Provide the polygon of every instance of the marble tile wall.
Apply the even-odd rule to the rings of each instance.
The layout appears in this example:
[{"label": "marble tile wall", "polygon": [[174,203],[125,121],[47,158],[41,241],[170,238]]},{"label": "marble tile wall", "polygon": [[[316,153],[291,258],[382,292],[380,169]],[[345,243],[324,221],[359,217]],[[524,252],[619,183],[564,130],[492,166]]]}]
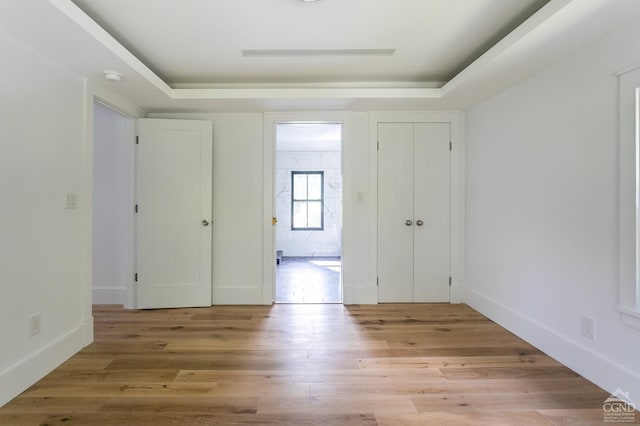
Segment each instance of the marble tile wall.
[{"label": "marble tile wall", "polygon": [[[341,158],[341,152],[288,152],[277,152],[276,159],[276,213],[278,220],[276,232],[276,249],[283,251],[283,256],[341,256],[341,197],[342,193]],[[291,231],[291,171],[324,171],[324,231]]]}]

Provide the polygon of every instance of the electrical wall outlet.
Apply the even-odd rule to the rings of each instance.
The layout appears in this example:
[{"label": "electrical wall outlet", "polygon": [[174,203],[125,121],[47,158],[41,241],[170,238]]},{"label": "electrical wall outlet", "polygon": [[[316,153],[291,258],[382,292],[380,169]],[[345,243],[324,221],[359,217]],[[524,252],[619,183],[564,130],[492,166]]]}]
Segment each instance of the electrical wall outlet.
[{"label": "electrical wall outlet", "polygon": [[30,337],[32,337],[40,333],[41,331],[41,314],[39,313],[35,313],[29,317],[29,329]]},{"label": "electrical wall outlet", "polygon": [[77,194],[75,193],[66,193],[66,202],[65,209],[77,209],[78,205]]},{"label": "electrical wall outlet", "polygon": [[591,318],[584,316],[582,316],[581,321],[581,325],[582,335],[587,338],[593,340],[595,340],[595,321]]}]

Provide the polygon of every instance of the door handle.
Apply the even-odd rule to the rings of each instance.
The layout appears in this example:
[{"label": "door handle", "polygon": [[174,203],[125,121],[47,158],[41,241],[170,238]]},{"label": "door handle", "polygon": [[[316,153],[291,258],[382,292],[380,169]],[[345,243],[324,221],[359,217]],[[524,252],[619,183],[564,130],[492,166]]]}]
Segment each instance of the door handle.
[{"label": "door handle", "polygon": [[418,220],[416,223],[417,226],[423,226],[424,224],[425,223],[421,220]]},{"label": "door handle", "polygon": [[207,226],[211,223],[208,220],[204,219],[202,221],[202,225],[206,227]]},{"label": "door handle", "polygon": [[407,226],[411,226],[413,224],[412,220],[407,219],[405,222],[406,227]]}]

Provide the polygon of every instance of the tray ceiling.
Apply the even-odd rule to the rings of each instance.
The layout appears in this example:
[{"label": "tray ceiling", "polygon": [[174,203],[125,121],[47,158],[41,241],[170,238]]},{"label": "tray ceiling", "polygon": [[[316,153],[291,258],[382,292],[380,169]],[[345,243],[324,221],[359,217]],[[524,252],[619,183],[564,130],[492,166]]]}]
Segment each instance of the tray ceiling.
[{"label": "tray ceiling", "polygon": [[365,83],[395,83],[440,87],[542,7],[548,0],[324,0],[312,3],[294,0],[72,0],[88,15],[173,88],[218,84]]}]

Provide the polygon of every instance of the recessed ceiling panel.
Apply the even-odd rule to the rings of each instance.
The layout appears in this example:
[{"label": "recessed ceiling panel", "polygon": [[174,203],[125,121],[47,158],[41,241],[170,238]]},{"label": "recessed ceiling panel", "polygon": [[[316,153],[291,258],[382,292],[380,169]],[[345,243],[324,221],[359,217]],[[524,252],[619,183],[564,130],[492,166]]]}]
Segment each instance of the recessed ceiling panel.
[{"label": "recessed ceiling panel", "polygon": [[[311,3],[290,0],[72,0],[86,13],[170,85],[209,84],[250,84],[366,82],[441,83],[449,80],[544,5],[548,0],[325,0]],[[325,51],[393,51],[391,55],[243,55],[242,51],[296,51],[300,52]]]}]

